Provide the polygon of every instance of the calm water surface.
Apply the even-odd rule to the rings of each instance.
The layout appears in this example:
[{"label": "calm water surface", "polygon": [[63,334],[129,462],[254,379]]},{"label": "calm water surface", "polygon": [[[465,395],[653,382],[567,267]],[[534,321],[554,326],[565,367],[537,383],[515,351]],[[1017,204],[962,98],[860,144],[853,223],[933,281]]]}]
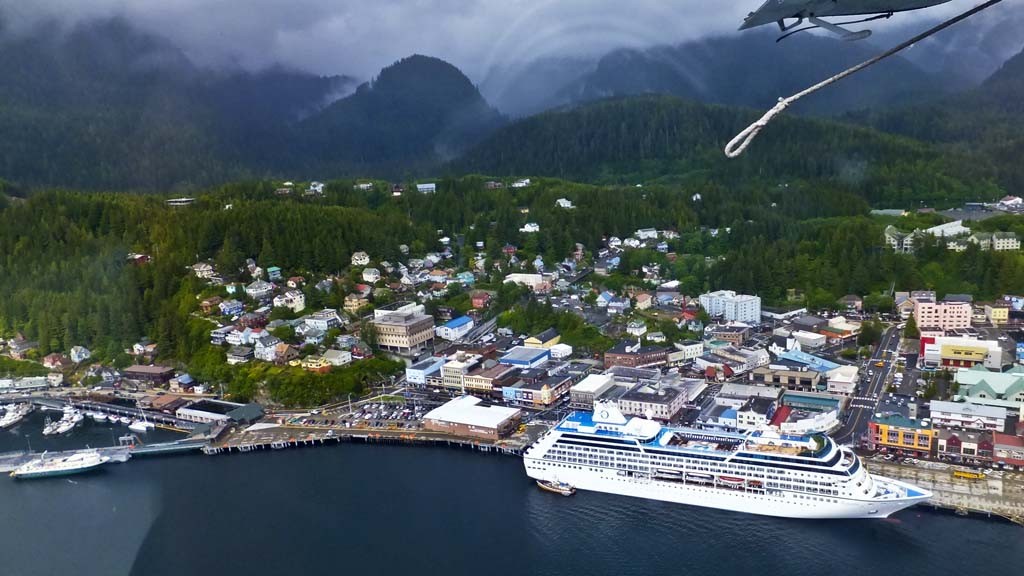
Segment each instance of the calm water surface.
[{"label": "calm water surface", "polygon": [[[82,575],[439,574],[448,575],[731,575],[1002,574],[1024,563],[1024,529],[1007,524],[916,510],[905,511],[891,520],[814,522],[766,518],[593,493],[567,498],[539,491],[525,477],[518,459],[436,448],[345,445],[210,457],[199,455],[134,460],[73,478],[21,481],[0,477],[0,575]],[[35,415],[16,429],[0,433],[0,451],[23,449],[29,434],[34,449],[107,445],[124,428],[90,424],[64,439],[42,439],[42,415]]]}]

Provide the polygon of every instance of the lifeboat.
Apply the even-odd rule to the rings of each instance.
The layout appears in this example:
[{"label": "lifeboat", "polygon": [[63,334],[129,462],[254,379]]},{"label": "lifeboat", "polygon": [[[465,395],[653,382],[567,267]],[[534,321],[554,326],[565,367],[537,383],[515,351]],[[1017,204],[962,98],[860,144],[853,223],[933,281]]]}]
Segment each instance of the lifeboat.
[{"label": "lifeboat", "polygon": [[742,486],[745,481],[743,478],[728,476],[719,476],[718,481],[723,484],[731,486]]}]

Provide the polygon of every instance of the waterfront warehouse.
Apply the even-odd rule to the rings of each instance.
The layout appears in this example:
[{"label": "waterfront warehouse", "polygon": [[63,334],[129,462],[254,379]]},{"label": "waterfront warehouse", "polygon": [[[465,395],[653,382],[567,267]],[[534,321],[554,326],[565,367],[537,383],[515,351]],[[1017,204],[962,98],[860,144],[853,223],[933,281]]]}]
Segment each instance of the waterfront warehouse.
[{"label": "waterfront warehouse", "polygon": [[497,406],[480,406],[481,399],[466,395],[454,399],[441,406],[426,413],[423,419],[425,430],[448,433],[454,435],[496,441],[514,432],[521,421],[521,410]]}]

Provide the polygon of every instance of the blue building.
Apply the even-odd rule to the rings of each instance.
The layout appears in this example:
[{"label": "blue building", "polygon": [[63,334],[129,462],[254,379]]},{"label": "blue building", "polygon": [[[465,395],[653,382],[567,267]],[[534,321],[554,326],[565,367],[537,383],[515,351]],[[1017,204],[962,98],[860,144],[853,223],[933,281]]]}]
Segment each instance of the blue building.
[{"label": "blue building", "polygon": [[445,340],[452,341],[459,340],[473,329],[475,325],[473,319],[467,316],[463,316],[455,318],[444,324],[435,328],[435,332],[437,336]]},{"label": "blue building", "polygon": [[508,351],[498,362],[502,364],[523,369],[528,369],[535,368],[546,363],[550,360],[550,350],[542,348],[534,348],[522,346],[516,346]]}]

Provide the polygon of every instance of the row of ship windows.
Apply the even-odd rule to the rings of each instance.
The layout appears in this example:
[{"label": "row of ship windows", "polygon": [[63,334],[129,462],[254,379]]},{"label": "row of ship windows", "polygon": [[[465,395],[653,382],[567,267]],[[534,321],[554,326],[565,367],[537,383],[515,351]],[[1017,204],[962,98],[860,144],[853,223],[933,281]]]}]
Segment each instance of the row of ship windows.
[{"label": "row of ship windows", "polygon": [[582,451],[589,454],[579,454],[576,449],[570,447],[566,450],[555,448],[546,453],[545,458],[571,462],[586,463],[603,466],[614,465],[621,463],[631,464],[678,465],[701,470],[718,471],[724,469],[737,472],[745,472],[752,477],[765,478],[765,472],[770,470],[776,474],[767,474],[768,478],[780,479],[813,485],[834,486],[836,483],[809,479],[817,476],[813,473],[783,471],[765,467],[726,463],[719,464],[717,468],[708,468],[701,460],[696,463],[698,467],[694,468],[694,463],[683,458],[652,455],[648,459],[638,458],[632,458],[633,454],[619,452],[614,450],[592,449],[583,448]]},{"label": "row of ship windows", "polygon": [[[793,498],[803,500],[810,500],[823,502],[838,503],[837,499],[813,495],[797,494],[793,494]],[[565,468],[583,470],[584,469],[595,472],[599,472],[599,469],[587,468],[575,465],[552,463],[551,466]],[[770,488],[787,489],[789,485],[781,484],[769,483],[766,485]],[[838,491],[833,491],[822,490],[820,494],[833,495],[838,495]],[[620,480],[626,481],[639,482],[636,480],[628,480],[620,478]]]},{"label": "row of ship windows", "polygon": [[[784,480],[791,483],[785,484],[774,482],[768,482],[768,487],[777,487],[787,489],[795,489],[826,494],[839,494],[835,483],[817,481],[794,478],[786,478],[774,475],[767,475],[759,473],[748,473],[747,476],[754,478],[769,478],[775,480]],[[620,468],[626,470],[648,470],[649,466],[641,466],[642,462],[632,459],[623,459],[613,462],[598,460],[591,458],[577,458],[570,456],[549,453],[543,458],[550,460],[575,464],[582,464],[592,466]],[[686,468],[690,471],[718,473],[729,472],[736,470],[724,470],[720,467],[709,467],[701,463],[695,466],[691,465]],[[817,488],[822,485],[828,488]]]}]

